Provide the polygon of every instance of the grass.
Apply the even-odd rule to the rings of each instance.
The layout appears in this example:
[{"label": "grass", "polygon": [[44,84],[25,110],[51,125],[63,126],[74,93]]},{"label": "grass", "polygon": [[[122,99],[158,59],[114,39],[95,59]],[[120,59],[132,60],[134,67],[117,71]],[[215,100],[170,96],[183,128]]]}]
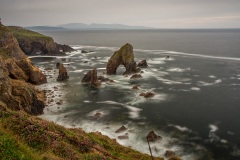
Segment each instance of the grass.
[{"label": "grass", "polygon": [[[121,146],[115,141],[109,138],[98,133],[86,133],[81,129],[67,129],[63,127],[52,122],[46,121],[41,119],[37,117],[31,116],[27,114],[22,111],[12,111],[0,105],[0,159],[22,159],[26,160],[31,159],[42,159],[46,160],[55,159],[75,159],[94,160],[107,159],[136,160],[150,160],[151,158],[149,155],[141,153],[126,147]],[[155,158],[159,160],[162,158]]]},{"label": "grass", "polygon": [[14,36],[18,39],[27,38],[32,40],[39,39],[39,38],[42,39],[52,40],[52,38],[51,37],[40,34],[40,33],[29,30],[22,27],[12,26],[10,26],[8,27],[11,32],[13,32]]}]

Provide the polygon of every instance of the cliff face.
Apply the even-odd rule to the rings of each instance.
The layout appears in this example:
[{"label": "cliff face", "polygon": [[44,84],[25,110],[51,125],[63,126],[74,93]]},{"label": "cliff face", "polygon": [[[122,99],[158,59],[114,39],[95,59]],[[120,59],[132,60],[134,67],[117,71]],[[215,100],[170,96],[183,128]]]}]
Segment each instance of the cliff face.
[{"label": "cliff face", "polygon": [[0,25],[0,102],[8,107],[14,110],[23,110],[31,114],[35,115],[43,113],[44,103],[44,96],[42,92],[36,90],[32,84],[39,84],[46,83],[47,81],[45,76],[37,67],[33,66],[31,62],[27,57],[22,51],[19,46],[17,41],[13,35],[6,26]]},{"label": "cliff face", "polygon": [[28,55],[45,54],[55,55],[58,54],[62,55],[66,54],[63,52],[70,52],[74,50],[70,47],[66,45],[62,45],[55,43],[53,39],[52,38],[30,30],[22,28],[23,27],[9,26],[11,27],[7,27],[12,31],[18,42],[20,47],[23,51],[25,53]]}]

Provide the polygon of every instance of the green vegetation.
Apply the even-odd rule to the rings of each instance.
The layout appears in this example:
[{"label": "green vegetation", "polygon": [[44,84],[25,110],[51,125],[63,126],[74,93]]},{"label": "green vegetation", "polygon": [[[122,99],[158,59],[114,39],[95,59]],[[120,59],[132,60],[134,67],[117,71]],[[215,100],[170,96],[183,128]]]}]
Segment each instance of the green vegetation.
[{"label": "green vegetation", "polygon": [[39,38],[43,38],[48,40],[52,40],[52,38],[51,37],[40,34],[40,33],[29,30],[22,27],[12,26],[10,26],[8,27],[11,32],[13,32],[14,36],[18,39],[24,38],[28,38],[32,40],[39,39]]},{"label": "green vegetation", "polygon": [[[0,159],[22,159],[26,160],[31,159],[82,159],[90,160],[94,159],[96,160],[100,159],[143,160],[152,159],[148,155],[140,153],[129,148],[121,146],[115,141],[109,138],[98,133],[92,133],[86,134],[83,130],[79,129],[67,129],[63,127],[52,122],[49,122],[36,117],[31,116],[21,111],[12,111],[6,108],[0,104]],[[155,158],[158,160],[161,158]]]}]

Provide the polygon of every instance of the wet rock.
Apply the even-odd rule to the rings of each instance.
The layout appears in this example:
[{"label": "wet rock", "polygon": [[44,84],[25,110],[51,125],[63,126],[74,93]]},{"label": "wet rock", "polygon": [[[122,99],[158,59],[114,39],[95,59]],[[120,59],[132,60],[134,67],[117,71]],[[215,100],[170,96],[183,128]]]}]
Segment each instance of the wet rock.
[{"label": "wet rock", "polygon": [[132,89],[137,90],[139,89],[140,85],[134,85],[132,88]]},{"label": "wet rock", "polygon": [[142,78],[141,74],[135,74],[131,76],[130,79],[135,79]]},{"label": "wet rock", "polygon": [[138,71],[136,63],[134,60],[133,48],[132,45],[131,45],[127,43],[123,46],[117,51],[112,55],[107,64],[106,71],[107,74],[116,74],[116,71],[120,64],[121,65],[125,65],[123,66],[127,69],[126,70],[123,75],[128,74],[136,73]]},{"label": "wet rock", "polygon": [[175,156],[175,152],[171,150],[166,150],[165,154],[164,155],[165,157],[170,158],[174,156]]},{"label": "wet rock", "polygon": [[142,60],[142,61],[138,63],[137,67],[145,68],[148,67],[147,61],[146,60]]},{"label": "wet rock", "polygon": [[59,69],[61,63],[59,62],[56,63],[56,68]]},{"label": "wet rock", "polygon": [[98,112],[94,114],[94,118],[95,118],[99,119],[102,115],[102,113]]},{"label": "wet rock", "polygon": [[61,65],[60,63],[59,70],[59,74],[57,80],[58,81],[65,81],[69,79],[68,72],[67,74],[67,70],[62,63]]},{"label": "wet rock", "polygon": [[88,63],[88,61],[84,61],[84,63]]},{"label": "wet rock", "polygon": [[60,105],[63,103],[60,101],[55,104]]},{"label": "wet rock", "polygon": [[88,72],[83,78],[81,82],[83,83],[92,84],[90,85],[96,87],[101,85],[101,83],[98,79],[97,75],[97,71],[95,67],[94,69]]},{"label": "wet rock", "polygon": [[118,139],[122,140],[127,139],[129,139],[128,133],[125,134],[120,136],[118,136]]},{"label": "wet rock", "polygon": [[111,80],[108,78],[103,77],[105,76],[98,76],[98,80],[102,81],[100,82],[105,82]]},{"label": "wet rock", "polygon": [[154,96],[155,94],[151,92],[144,92],[146,93],[142,92],[139,96],[142,96],[146,98],[150,98]]},{"label": "wet rock", "polygon": [[152,142],[156,142],[158,140],[162,139],[162,137],[157,135],[156,135],[154,131],[150,131],[152,132],[149,132],[146,138],[147,138],[147,141]]},{"label": "wet rock", "polygon": [[82,50],[81,53],[88,53],[88,51],[84,50]]},{"label": "wet rock", "polygon": [[122,126],[117,130],[116,129],[115,133],[120,133],[126,131],[128,129],[124,126]]},{"label": "wet rock", "polygon": [[49,71],[53,69],[50,67],[45,68],[46,71]]}]

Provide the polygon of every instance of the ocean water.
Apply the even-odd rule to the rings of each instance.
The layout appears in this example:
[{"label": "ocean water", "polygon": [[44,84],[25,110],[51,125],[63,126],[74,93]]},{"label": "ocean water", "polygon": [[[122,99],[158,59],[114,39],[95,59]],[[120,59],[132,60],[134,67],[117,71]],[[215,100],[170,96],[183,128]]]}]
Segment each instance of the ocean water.
[{"label": "ocean water", "polygon": [[[165,150],[172,150],[183,159],[190,160],[200,159],[235,160],[240,159],[240,95],[240,30],[129,30],[115,31],[100,30],[96,31],[51,31],[43,33],[53,37],[57,42],[70,45],[77,50],[62,57],[55,56],[49,57],[31,57],[32,61],[48,75],[48,84],[41,85],[40,88],[53,90],[49,98],[54,100],[45,109],[44,114],[40,117],[50,120],[67,127],[80,127],[89,132],[99,131],[103,134],[116,139],[121,144],[149,154],[148,146],[146,142],[146,135],[152,130],[164,138],[160,141],[151,144],[154,156],[164,157]],[[133,80],[122,75],[124,67],[120,66],[116,75],[103,75],[108,60],[113,53],[125,43],[133,44],[136,62],[146,59],[149,67],[143,69],[142,78]],[[98,74],[113,79],[115,83],[104,83],[97,89],[82,85],[81,80],[84,75],[95,66],[98,70]],[[70,79],[66,82],[56,82],[57,72],[55,68],[56,61],[64,63],[68,70]],[[140,92],[150,91],[155,93],[154,97],[147,99],[139,96]],[[114,132],[123,125],[127,127],[127,131],[120,133]],[[129,139],[121,140],[117,138],[125,133],[129,134]],[[131,90],[132,86],[137,84],[141,85],[139,90]],[[82,49],[95,52],[81,53]],[[102,114],[97,118],[93,116],[98,112]],[[43,70],[47,67],[53,68],[53,70]],[[60,101],[61,105],[55,104]],[[167,60],[166,56],[171,56]]]}]

